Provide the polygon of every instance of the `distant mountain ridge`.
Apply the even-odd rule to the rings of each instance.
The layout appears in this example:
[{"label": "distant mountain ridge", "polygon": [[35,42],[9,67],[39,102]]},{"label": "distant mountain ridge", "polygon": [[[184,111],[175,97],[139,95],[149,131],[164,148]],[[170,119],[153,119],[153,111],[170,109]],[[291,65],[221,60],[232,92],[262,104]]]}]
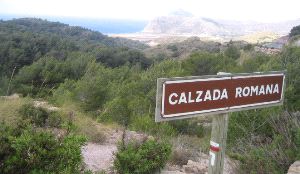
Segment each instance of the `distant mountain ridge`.
[{"label": "distant mountain ridge", "polygon": [[287,35],[293,26],[300,25],[300,19],[274,23],[245,22],[240,21],[220,20],[207,18],[197,17],[189,15],[179,15],[182,13],[174,13],[167,16],[158,17],[150,21],[143,30],[142,33],[163,34],[185,34],[202,36],[207,37],[211,36],[222,37],[239,37],[245,35],[252,34],[258,32],[273,32],[279,35]]},{"label": "distant mountain ridge", "polygon": [[[95,31],[98,31],[104,34],[114,34],[127,33],[131,33],[140,32],[144,28],[148,21],[146,20],[134,20],[118,19],[96,18],[91,18],[69,17],[47,16],[40,16],[40,18],[49,20],[50,21],[58,21],[62,23],[68,24],[71,26],[80,26],[82,27],[91,29]],[[1,14],[1,11],[0,13],[0,19],[6,21],[14,19],[24,18],[24,16],[20,15],[9,15]]]},{"label": "distant mountain ridge", "polygon": [[70,26],[69,25],[57,22],[48,22],[50,21],[34,18],[20,18],[22,19],[17,19],[5,21],[0,20],[0,75],[6,75],[11,74],[12,71],[16,70],[16,72],[23,67],[31,64],[43,58],[45,59],[52,58],[59,60],[73,59],[77,55],[81,55],[87,58],[93,57],[98,62],[100,62],[107,66],[114,67],[122,66],[127,63],[131,65],[137,62],[146,67],[151,63],[145,57],[141,51],[142,50],[148,47],[140,42],[122,38],[114,38],[106,36],[101,33],[80,27]]},{"label": "distant mountain ridge", "polygon": [[[19,19],[8,20],[6,21],[0,20],[0,34],[6,30],[11,30],[9,32],[19,31],[26,32],[31,32],[37,34],[42,34],[55,35],[62,38],[68,35],[68,39],[75,41],[75,42],[81,40],[87,42],[91,44],[102,45],[110,47],[125,47],[137,49],[144,49],[148,46],[140,42],[131,40],[124,38],[115,38],[109,37],[97,31],[95,31],[85,28],[77,26],[72,26],[58,22],[50,22],[50,21],[37,18],[17,18]],[[13,25],[15,27],[9,27]]]}]

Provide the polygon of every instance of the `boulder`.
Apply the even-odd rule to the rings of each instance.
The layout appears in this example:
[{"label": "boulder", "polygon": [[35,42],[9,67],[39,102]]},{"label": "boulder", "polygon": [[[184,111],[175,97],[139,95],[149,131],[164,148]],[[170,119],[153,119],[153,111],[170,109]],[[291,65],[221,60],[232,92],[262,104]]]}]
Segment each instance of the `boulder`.
[{"label": "boulder", "polygon": [[300,174],[300,161],[297,161],[293,163],[290,167],[287,174]]}]

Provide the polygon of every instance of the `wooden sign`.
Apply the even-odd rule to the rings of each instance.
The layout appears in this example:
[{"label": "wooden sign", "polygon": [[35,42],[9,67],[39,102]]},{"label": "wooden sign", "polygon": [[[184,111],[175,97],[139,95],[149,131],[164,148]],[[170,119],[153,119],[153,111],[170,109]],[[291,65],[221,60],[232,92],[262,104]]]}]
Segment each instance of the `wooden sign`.
[{"label": "wooden sign", "polygon": [[193,117],[201,115],[205,115],[225,113],[271,106],[283,104],[283,94],[285,78],[284,72],[269,72],[267,73],[237,74],[223,75],[175,78],[161,78],[157,80],[156,116],[155,117],[156,122]]}]

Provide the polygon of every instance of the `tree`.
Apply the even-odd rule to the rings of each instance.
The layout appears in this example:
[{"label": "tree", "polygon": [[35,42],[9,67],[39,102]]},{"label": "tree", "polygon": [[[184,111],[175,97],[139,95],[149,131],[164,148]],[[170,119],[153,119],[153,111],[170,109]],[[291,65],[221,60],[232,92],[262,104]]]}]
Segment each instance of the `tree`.
[{"label": "tree", "polygon": [[235,60],[237,60],[240,56],[241,54],[239,49],[235,46],[231,44],[232,45],[229,45],[227,49],[226,49],[224,53],[225,55],[226,56],[231,58]]},{"label": "tree", "polygon": [[298,35],[300,35],[300,25],[293,27],[290,32],[289,35],[291,37]]}]

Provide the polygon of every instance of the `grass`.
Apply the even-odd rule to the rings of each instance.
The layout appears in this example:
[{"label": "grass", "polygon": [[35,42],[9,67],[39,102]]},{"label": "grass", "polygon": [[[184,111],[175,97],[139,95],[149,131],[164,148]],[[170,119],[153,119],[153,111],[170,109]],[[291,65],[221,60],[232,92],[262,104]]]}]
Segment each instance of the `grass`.
[{"label": "grass", "polygon": [[169,163],[174,165],[178,165],[183,166],[181,165],[186,165],[189,159],[190,160],[197,161],[201,152],[207,154],[209,150],[209,146],[210,134],[206,134],[203,138],[200,138],[196,136],[182,135],[180,135],[176,137],[172,140],[173,148],[171,156]]},{"label": "grass", "polygon": [[20,117],[18,117],[18,111],[21,106],[32,101],[32,99],[28,98],[20,98],[12,99],[0,98],[0,121],[3,121],[10,125],[14,125],[19,122]]},{"label": "grass", "polygon": [[[93,118],[92,114],[82,112],[76,104],[72,103],[66,103],[61,106],[58,112],[63,116],[65,120],[69,119],[71,114],[71,118],[76,128],[75,133],[79,135],[83,135],[87,137],[88,141],[101,144],[105,142],[109,133],[116,129],[121,129],[119,125],[110,123],[105,124],[97,122],[95,118]],[[27,103],[33,102],[33,99],[28,97],[24,98],[9,99],[0,98],[0,122],[2,120],[11,125],[15,125],[21,118],[19,115],[18,111],[21,106]],[[172,143],[174,148],[179,146],[183,148],[187,149],[193,153],[197,151],[198,152],[202,152],[207,153],[209,149],[209,145],[210,135],[209,130],[206,130],[204,136],[205,137],[200,138],[196,136],[181,135],[172,138]]]},{"label": "grass", "polygon": [[[209,145],[210,140],[210,136],[211,128],[205,126],[204,128],[204,132],[203,137],[199,137],[195,135],[194,136],[186,135],[179,135],[173,138],[172,141],[173,146],[173,150],[170,161],[169,162],[174,165],[179,165],[181,166],[187,164],[188,160],[192,160],[197,161],[201,153],[208,154],[210,147],[210,143]],[[198,122],[207,122],[207,118],[197,118]]]},{"label": "grass", "polygon": [[[85,135],[89,141],[96,143],[104,143],[106,139],[106,134],[112,130],[118,128],[118,124],[106,124],[98,123],[90,114],[86,113],[80,111],[76,105],[71,103],[68,103],[60,107],[59,111],[66,120],[70,118],[70,113],[73,113],[73,117],[72,120],[75,126],[75,133],[81,135]],[[16,125],[21,118],[19,115],[18,111],[21,106],[27,103],[33,102],[32,98],[25,97],[25,98],[8,99],[4,98],[0,98],[0,121],[4,121],[10,125]]]},{"label": "grass", "polygon": [[70,117],[71,113],[73,113],[73,119],[76,130],[75,129],[76,134],[79,134],[87,136],[88,140],[95,143],[104,143],[106,139],[106,134],[112,130],[118,128],[118,124],[106,124],[98,123],[89,113],[85,113],[79,110],[77,106],[74,104],[69,103],[64,105],[63,105],[60,110],[61,111],[63,116]]}]

